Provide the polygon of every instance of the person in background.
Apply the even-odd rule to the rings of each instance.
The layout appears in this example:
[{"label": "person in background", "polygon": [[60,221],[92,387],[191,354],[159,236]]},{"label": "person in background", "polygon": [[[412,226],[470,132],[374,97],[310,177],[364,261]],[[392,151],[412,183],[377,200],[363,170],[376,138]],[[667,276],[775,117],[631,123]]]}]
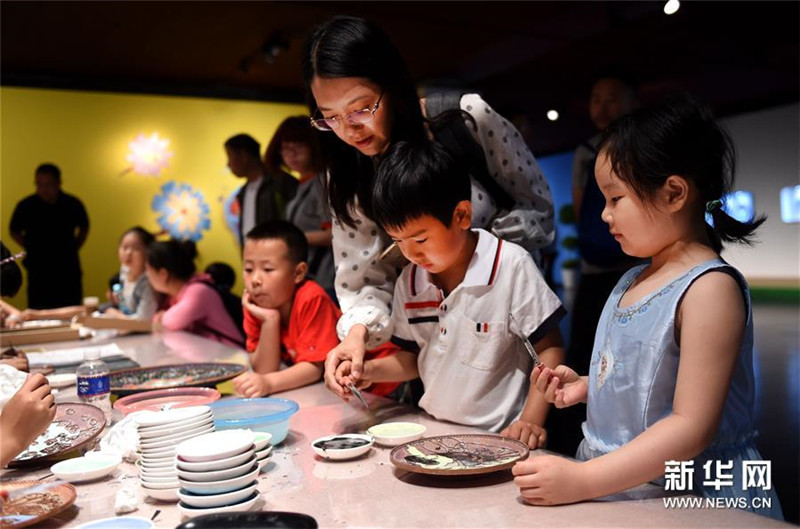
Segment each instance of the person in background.
[{"label": "person in background", "polygon": [[29,376],[20,388],[5,405],[0,413],[0,468],[5,468],[13,459],[30,445],[38,436],[44,432],[53,420],[56,410],[55,400],[46,378],[38,372]]},{"label": "person in background", "polygon": [[[124,232],[119,242],[118,253],[120,268],[116,290],[113,284],[111,293],[112,303],[101,311],[106,315],[121,318],[150,321],[158,308],[158,300],[146,277],[145,270],[145,263],[147,256],[147,249],[155,240],[153,235],[142,227],[136,226]],[[27,309],[21,313],[21,320],[50,319],[70,319],[75,316],[86,314],[88,309],[83,304],[53,309]]]},{"label": "person in background", "polygon": [[12,238],[25,249],[27,254],[23,262],[28,274],[28,306],[32,308],[53,308],[81,304],[83,299],[81,266],[78,252],[86,240],[89,230],[89,219],[83,204],[79,199],[62,191],[61,171],[55,164],[45,163],[37,167],[35,173],[36,193],[25,198],[17,204],[11,217],[10,228]]},{"label": "person in background", "polygon": [[[168,295],[167,310],[157,312],[153,317],[154,329],[173,331],[184,330],[229,345],[240,347],[245,344],[241,326],[236,324],[236,313],[229,308],[216,288],[211,277],[206,274],[196,274],[195,260],[197,253],[194,243],[190,241],[168,240],[155,242],[149,246],[146,265],[146,275],[154,291]],[[238,314],[241,319],[241,305],[238,306]]]},{"label": "person in background", "polygon": [[299,186],[294,199],[287,205],[286,220],[296,225],[304,232],[309,246],[308,275],[335,299],[334,284],[334,265],[331,247],[332,243],[331,216],[324,188],[324,164],[318,138],[319,132],[309,126],[309,118],[305,116],[295,116],[288,118],[281,123],[272,138],[266,150],[264,162],[270,172],[290,171],[299,174]]},{"label": "person in background", "polygon": [[246,179],[247,183],[241,187],[237,197],[239,208],[239,237],[240,245],[244,245],[244,236],[255,226],[266,221],[285,218],[286,205],[295,195],[297,188],[297,179],[281,171],[277,172],[268,171],[262,162],[259,143],[248,134],[238,134],[229,138],[224,145],[230,170],[235,176]]},{"label": "person in background", "polygon": [[531,449],[543,446],[547,437],[543,426],[550,407],[528,382],[533,362],[522,341],[528,338],[544,364],[554,367],[563,361],[563,347],[557,321],[566,313],[556,295],[547,286],[531,255],[523,247],[503,240],[482,229],[471,229],[470,179],[465,168],[457,164],[443,147],[434,142],[423,141],[416,145],[410,142],[397,142],[387,151],[376,176],[372,200],[377,223],[390,235],[410,262],[402,271],[395,285],[392,310],[393,330],[392,342],[403,349],[387,358],[366,360],[361,378],[351,378],[352,361],[342,361],[335,375],[337,384],[327,386],[342,398],[350,398],[349,384],[363,385],[373,382],[407,381],[420,377],[425,389],[418,405],[437,419],[482,428],[526,443]]},{"label": "person in background", "polygon": [[[595,331],[605,301],[623,273],[638,261],[625,254],[618,243],[610,234],[601,216],[605,201],[594,177],[594,169],[598,146],[602,132],[606,130],[612,121],[632,111],[637,103],[635,88],[632,83],[615,74],[599,77],[593,85],[589,101],[589,115],[598,132],[576,149],[573,161],[572,178],[573,208],[576,216],[579,246],[578,250],[581,257],[581,273],[571,312],[571,324],[565,363],[580,374],[588,373]],[[548,426],[551,433],[548,449],[569,455],[574,454],[582,438],[581,424],[586,418],[585,405],[579,404],[571,408],[557,411],[551,415]]]},{"label": "person in background", "polygon": [[215,262],[210,264],[205,268],[204,273],[209,275],[212,279],[214,283],[220,290],[230,292],[236,282],[236,275],[234,269],[226,263],[220,262]]},{"label": "person in background", "polygon": [[[655,480],[657,484],[665,484],[665,468],[691,461],[694,472],[688,474],[689,490],[704,497],[729,500],[724,503],[782,520],[781,510],[774,488],[744,485],[746,463],[764,460],[756,446],[752,306],[746,279],[719,256],[724,243],[750,243],[763,217],[743,224],[724,212],[722,201],[733,185],[735,158],[732,140],[714,119],[708,106],[692,97],[684,96],[616,120],[604,135],[595,167],[596,181],[606,201],[602,217],[626,254],[651,261],[625,272],[606,303],[597,330],[589,375],[582,376],[566,366],[535,368],[531,380],[540,394],[560,408],[587,401],[588,412],[576,461],[552,455],[535,456],[512,467],[522,496],[529,504],[544,505],[571,503],[613,494]],[[716,461],[716,483],[706,477]],[[713,218],[713,227],[706,223],[706,214]]]},{"label": "person in background", "polygon": [[[292,389],[319,381],[323,373],[323,363],[329,350],[337,345],[336,323],[341,313],[326,292],[312,280],[306,277],[307,268],[308,244],[302,231],[288,221],[274,221],[259,225],[247,234],[244,250],[244,269],[245,293],[243,299],[247,351],[252,353],[251,360],[253,371],[241,375],[232,381],[238,392],[249,398],[258,397]],[[368,354],[370,358],[389,356],[398,350],[396,346],[388,344]],[[369,391],[379,395],[389,395],[398,384],[375,384]],[[280,370],[281,361],[289,367]]]}]

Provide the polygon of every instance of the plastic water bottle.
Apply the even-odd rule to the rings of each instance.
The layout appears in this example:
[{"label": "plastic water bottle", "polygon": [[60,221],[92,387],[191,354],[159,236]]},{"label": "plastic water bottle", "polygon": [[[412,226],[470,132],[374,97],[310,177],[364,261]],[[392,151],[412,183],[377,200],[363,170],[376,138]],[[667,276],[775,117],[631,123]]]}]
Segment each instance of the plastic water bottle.
[{"label": "plastic water bottle", "polygon": [[110,424],[111,413],[110,390],[110,379],[108,365],[100,359],[100,352],[97,350],[89,350],[84,353],[84,361],[78,368],[76,372],[77,378],[77,387],[78,395],[82,402],[93,405],[99,408],[104,412],[106,419],[106,424]]},{"label": "plastic water bottle", "polygon": [[129,314],[126,300],[123,294],[123,287],[120,283],[115,283],[112,287],[112,291],[117,297],[117,304],[120,311],[125,314]]}]

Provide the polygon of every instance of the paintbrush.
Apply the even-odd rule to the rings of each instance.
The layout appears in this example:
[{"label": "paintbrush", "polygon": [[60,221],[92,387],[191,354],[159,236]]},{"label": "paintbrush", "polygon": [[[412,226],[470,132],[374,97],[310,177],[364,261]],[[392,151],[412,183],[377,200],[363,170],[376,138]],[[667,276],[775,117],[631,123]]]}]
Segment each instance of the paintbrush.
[{"label": "paintbrush", "polygon": [[0,260],[0,265],[3,265],[23,258],[26,256],[26,252],[21,252],[10,256],[4,259]]},{"label": "paintbrush", "polygon": [[362,394],[355,386],[355,385],[351,383],[346,387],[351,391],[364,407],[368,411],[370,410],[369,406]]},{"label": "paintbrush", "polygon": [[[533,361],[535,366],[543,365],[537,354],[533,346],[530,341],[529,337],[518,336],[521,338],[526,349]],[[519,332],[521,332],[521,329],[516,319],[513,314],[509,313],[509,317]]]}]

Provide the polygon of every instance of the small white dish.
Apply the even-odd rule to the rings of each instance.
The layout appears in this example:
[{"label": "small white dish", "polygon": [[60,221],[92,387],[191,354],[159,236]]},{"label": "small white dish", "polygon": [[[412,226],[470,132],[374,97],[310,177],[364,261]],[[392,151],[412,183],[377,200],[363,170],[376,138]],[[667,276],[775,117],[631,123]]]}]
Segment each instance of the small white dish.
[{"label": "small white dish", "polygon": [[254,444],[255,444],[256,453],[264,449],[269,446],[272,438],[272,434],[265,432],[254,432],[255,436]]},{"label": "small white dish", "polygon": [[203,472],[190,471],[178,469],[177,474],[180,479],[195,482],[210,482],[231,479],[248,473],[256,461],[254,454],[249,460],[238,466],[232,468]]},{"label": "small white dish", "polygon": [[142,450],[142,457],[146,457],[150,459],[157,459],[175,456],[176,452],[175,446],[167,446],[169,447],[154,448],[150,449]]},{"label": "small white dish", "polygon": [[181,486],[177,478],[174,482],[159,483],[155,483],[147,481],[141,481],[141,486],[149,491],[150,490],[156,490],[177,489]]},{"label": "small white dish", "polygon": [[372,437],[368,435],[358,434],[341,434],[322,437],[312,442],[312,448],[321,457],[333,460],[344,460],[358,457],[368,452],[371,448],[374,442]]},{"label": "small white dish", "polygon": [[213,428],[213,418],[209,418],[200,422],[195,422],[191,423],[185,427],[172,428],[157,432],[140,432],[140,442],[148,442],[154,440],[165,440],[174,438],[185,434],[205,430],[203,429]]},{"label": "small white dish", "polygon": [[131,516],[119,516],[90,521],[75,527],[75,529],[151,529],[155,526],[151,521],[146,518]]},{"label": "small white dish", "polygon": [[260,451],[255,452],[256,458],[259,460],[263,459],[267,457],[271,454],[272,450],[272,449],[271,445],[265,449]]},{"label": "small white dish", "polygon": [[198,494],[220,494],[233,491],[241,488],[256,479],[259,472],[258,464],[254,464],[251,471],[244,475],[226,480],[207,482],[195,482],[179,479],[181,487],[190,492]]},{"label": "small white dish", "polygon": [[142,488],[148,496],[161,501],[178,501],[178,497],[177,493],[179,489],[178,488],[156,489],[152,488],[142,485]]},{"label": "small white dish", "polygon": [[137,419],[137,423],[140,429],[168,425],[175,427],[181,425],[183,421],[189,421],[196,418],[211,414],[211,408],[207,406],[190,406],[192,407],[178,408],[157,412],[152,414],[148,414]]},{"label": "small white dish", "polygon": [[213,426],[209,427],[204,427],[167,437],[163,438],[158,438],[141,441],[140,446],[142,450],[148,450],[174,446],[185,440],[202,435],[213,432],[214,430]]},{"label": "small white dish", "polygon": [[187,505],[183,502],[178,502],[178,507],[181,513],[188,517],[192,517],[204,515],[237,511],[246,511],[250,510],[259,498],[259,493],[256,491],[251,494],[251,496],[238,503],[218,507],[198,508],[194,508]]},{"label": "small white dish", "polygon": [[176,453],[181,459],[192,462],[210,461],[227,458],[241,453],[253,448],[255,436],[251,430],[224,430],[206,434],[184,441],[176,447]]},{"label": "small white dish", "polygon": [[422,438],[426,430],[425,426],[421,424],[408,422],[388,422],[373,426],[367,430],[367,433],[375,438],[375,442],[383,446],[393,447]]},{"label": "small white dish", "polygon": [[154,476],[142,474],[140,472],[140,482],[149,486],[153,486],[167,484],[172,484],[178,482],[178,478],[177,473],[172,473],[171,475],[161,476]]},{"label": "small white dish", "polygon": [[182,460],[179,456],[175,458],[176,467],[181,470],[186,470],[196,472],[204,472],[229,468],[237,466],[249,459],[252,454],[249,450],[240,454],[227,458],[213,461],[201,462],[190,462]]},{"label": "small white dish", "polygon": [[258,460],[257,461],[259,467],[259,471],[263,473],[264,469],[267,465],[269,462],[270,458],[269,456],[262,459]]},{"label": "small white dish", "polygon": [[154,428],[147,428],[139,427],[137,430],[141,439],[147,439],[178,434],[185,431],[208,425],[209,423],[213,424],[213,416],[209,414],[186,421],[182,421],[177,424],[169,424]]},{"label": "small white dish", "polygon": [[77,375],[73,373],[65,373],[61,374],[51,374],[46,376],[49,385],[53,388],[62,388],[71,386],[76,384]]},{"label": "small white dish", "polygon": [[180,500],[190,507],[197,508],[208,508],[224,506],[241,501],[249,497],[256,489],[258,482],[254,481],[241,489],[221,494],[207,495],[201,495],[189,492],[182,488],[177,491],[177,495]]},{"label": "small white dish", "polygon": [[50,468],[51,472],[59,479],[70,482],[79,482],[92,480],[100,478],[109,474],[117,468],[121,462],[120,456],[100,455],[89,457],[79,457],[65,460],[55,464]]},{"label": "small white dish", "polygon": [[140,466],[144,468],[149,468],[153,469],[157,468],[170,467],[174,466],[175,462],[175,457],[173,456],[171,457],[161,458],[155,459],[151,459],[144,457],[140,460]]}]

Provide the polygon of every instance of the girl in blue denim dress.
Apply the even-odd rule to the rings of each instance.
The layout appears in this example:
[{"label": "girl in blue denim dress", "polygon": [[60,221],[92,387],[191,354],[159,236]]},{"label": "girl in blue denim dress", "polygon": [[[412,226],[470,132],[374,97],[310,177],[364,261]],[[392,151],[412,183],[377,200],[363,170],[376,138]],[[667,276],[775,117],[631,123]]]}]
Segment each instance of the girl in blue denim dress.
[{"label": "girl in blue denim dress", "polygon": [[586,401],[588,419],[583,425],[584,438],[577,452],[578,462],[554,456],[535,456],[514,466],[515,480],[525,501],[539,505],[565,504],[608,495],[648,482],[664,483],[665,489],[721,499],[723,503],[782,520],[782,512],[774,489],[757,468],[763,460],[755,445],[752,311],[747,283],[740,273],[719,257],[723,242],[748,242],[764,217],[743,224],[726,214],[722,202],[733,183],[734,153],[731,139],[715,122],[708,108],[692,97],[684,96],[621,118],[605,134],[595,168],[597,182],[607,201],[602,217],[627,255],[651,259],[650,264],[633,268],[623,276],[606,303],[597,329],[589,375],[581,376],[565,366],[535,369],[531,377],[538,390],[559,408]]}]

